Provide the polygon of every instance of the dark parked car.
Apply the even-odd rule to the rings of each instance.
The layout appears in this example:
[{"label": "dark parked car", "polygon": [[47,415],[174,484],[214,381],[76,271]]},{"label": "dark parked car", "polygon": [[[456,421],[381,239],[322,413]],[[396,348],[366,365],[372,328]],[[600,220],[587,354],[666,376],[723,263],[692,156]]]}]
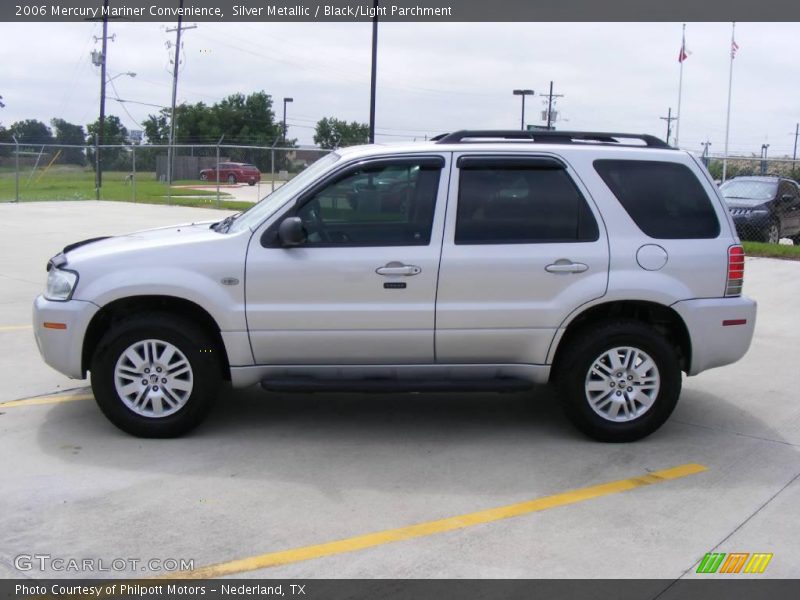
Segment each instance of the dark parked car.
[{"label": "dark parked car", "polygon": [[[231,162],[219,163],[219,181],[224,181],[231,184],[242,182],[246,182],[250,185],[254,185],[261,180],[261,174],[258,168],[254,165],[245,163]],[[204,181],[217,181],[217,170],[214,168],[200,170],[200,179]]]},{"label": "dark parked car", "polygon": [[800,244],[800,187],[794,180],[773,176],[744,176],[731,179],[722,184],[720,189],[735,223],[738,234],[741,239],[778,243],[781,238],[788,237],[796,244]]}]

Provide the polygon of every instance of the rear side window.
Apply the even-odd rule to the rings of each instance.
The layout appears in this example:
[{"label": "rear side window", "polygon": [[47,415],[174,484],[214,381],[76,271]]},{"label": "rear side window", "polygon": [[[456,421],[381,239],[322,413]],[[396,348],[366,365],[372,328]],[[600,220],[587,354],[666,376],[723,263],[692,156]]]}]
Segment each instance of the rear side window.
[{"label": "rear side window", "polygon": [[517,160],[478,159],[460,162],[460,177],[455,240],[455,244],[509,244],[595,241],[599,238],[597,224],[584,198],[563,168],[540,160]]},{"label": "rear side window", "polygon": [[719,222],[710,199],[695,175],[687,166],[676,163],[653,161],[613,160],[595,160],[594,165],[595,169],[639,228],[648,236],[659,239],[701,239],[716,238],[720,232]]}]

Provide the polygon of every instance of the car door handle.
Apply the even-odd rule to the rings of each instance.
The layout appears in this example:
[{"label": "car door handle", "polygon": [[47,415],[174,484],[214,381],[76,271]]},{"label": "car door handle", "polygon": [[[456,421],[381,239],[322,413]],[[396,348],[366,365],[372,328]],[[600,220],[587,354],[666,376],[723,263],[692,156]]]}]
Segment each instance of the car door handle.
[{"label": "car door handle", "polygon": [[587,271],[589,267],[586,264],[573,262],[566,259],[558,259],[555,263],[547,265],[545,268],[546,271],[552,273],[581,273]]},{"label": "car door handle", "polygon": [[407,265],[397,262],[390,262],[384,266],[376,269],[376,273],[383,276],[413,276],[418,274],[422,271],[420,267],[412,265]]}]

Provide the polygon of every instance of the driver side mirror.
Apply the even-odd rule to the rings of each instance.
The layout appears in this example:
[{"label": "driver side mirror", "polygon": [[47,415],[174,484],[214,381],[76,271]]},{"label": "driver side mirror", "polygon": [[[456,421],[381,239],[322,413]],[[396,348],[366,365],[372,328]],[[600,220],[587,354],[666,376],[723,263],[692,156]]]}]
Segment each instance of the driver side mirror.
[{"label": "driver side mirror", "polygon": [[278,231],[278,237],[282,246],[287,247],[299,246],[305,243],[307,239],[307,234],[302,221],[299,217],[288,217],[280,223]]},{"label": "driver side mirror", "polygon": [[788,194],[785,194],[781,196],[781,201],[784,203],[790,203],[794,199],[792,195]]}]

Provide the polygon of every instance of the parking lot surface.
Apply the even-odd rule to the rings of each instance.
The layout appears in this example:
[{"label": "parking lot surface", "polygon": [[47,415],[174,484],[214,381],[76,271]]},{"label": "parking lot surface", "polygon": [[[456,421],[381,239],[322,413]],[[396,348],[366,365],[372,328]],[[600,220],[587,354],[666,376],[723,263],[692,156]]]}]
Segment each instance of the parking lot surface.
[{"label": "parking lot surface", "polygon": [[30,325],[31,302],[44,287],[46,259],[74,240],[175,223],[223,218],[229,212],[122,203],[62,203],[0,204],[0,404],[0,577],[161,575],[132,569],[100,573],[18,570],[18,555],[44,554],[65,558],[193,560],[188,576],[287,577],[350,577],[667,578],[720,576],[694,573],[706,552],[773,553],[764,574],[728,577],[797,577],[800,573],[800,320],[797,315],[800,292],[800,262],[748,258],[744,292],[760,302],[755,340],[741,362],[686,379],[678,409],[662,429],[641,442],[621,446],[586,440],[567,423],[549,389],[536,394],[292,395],[266,394],[257,389],[223,392],[208,420],[192,435],[176,440],[140,440],[121,433],[102,416],[92,400],[88,382],[68,380],[46,366],[38,356]]}]

